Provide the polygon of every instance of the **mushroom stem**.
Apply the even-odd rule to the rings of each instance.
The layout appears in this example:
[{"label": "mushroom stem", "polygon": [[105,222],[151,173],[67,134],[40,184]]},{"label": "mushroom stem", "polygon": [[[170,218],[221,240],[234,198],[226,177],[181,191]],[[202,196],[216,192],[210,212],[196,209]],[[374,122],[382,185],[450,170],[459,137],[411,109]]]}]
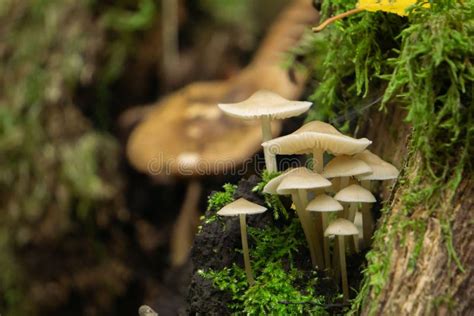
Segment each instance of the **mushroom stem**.
[{"label": "mushroom stem", "polygon": [[246,216],[245,214],[241,214],[239,215],[240,219],[241,239],[242,243],[242,247],[244,259],[244,265],[247,278],[248,281],[250,286],[251,286],[255,283],[250,263],[249,250],[247,236],[246,220]]},{"label": "mushroom stem", "polygon": [[199,217],[198,206],[202,190],[200,182],[196,180],[191,180],[188,186],[185,197],[178,216],[173,228],[171,242],[170,241],[171,255],[171,265],[174,267],[180,266],[184,264],[188,258],[190,250],[191,249]]},{"label": "mushroom stem", "polygon": [[[352,236],[348,236],[349,241],[348,245],[349,253],[359,252],[359,248],[358,245],[359,241],[358,235],[354,235]],[[357,203],[353,202],[352,201],[349,205],[348,214],[347,219],[353,223],[355,219],[355,217],[357,210]]]},{"label": "mushroom stem", "polygon": [[[292,194],[292,199],[295,205],[298,217],[299,217],[304,233],[307,241],[310,252],[311,259],[313,266],[317,266],[322,267],[323,263],[321,259],[322,257],[321,249],[316,248],[313,241],[313,235],[311,232],[310,219],[307,213],[304,209],[302,202],[297,191]],[[319,255],[316,254],[317,250],[319,250]]]},{"label": "mushroom stem", "polygon": [[349,177],[345,176],[344,177],[340,177],[339,190],[341,190],[349,185]]},{"label": "mushroom stem", "polygon": [[313,171],[319,173],[321,173],[323,170],[323,150],[322,150],[318,148],[313,148]]},{"label": "mushroom stem", "polygon": [[306,190],[300,189],[299,188],[298,192],[301,203],[303,208],[307,208],[306,207],[308,203],[308,198]]},{"label": "mushroom stem", "polygon": [[[325,266],[327,269],[331,269],[331,264],[329,248],[329,238],[324,236],[323,237],[324,257],[325,262]],[[327,229],[328,223],[328,215],[326,212],[322,212],[321,216],[322,222],[322,231],[324,231]]]},{"label": "mushroom stem", "polygon": [[[270,147],[264,147],[264,150],[263,148],[264,153],[266,169],[271,172],[276,172],[277,170],[276,156],[272,152]],[[262,134],[262,138],[263,142],[265,142],[272,139],[271,124],[270,117],[268,116],[262,116],[261,118]]]},{"label": "mushroom stem", "polygon": [[345,251],[344,240],[344,236],[337,236],[338,243],[339,257],[339,262],[341,274],[343,293],[344,304],[345,303],[347,303],[349,298],[349,292],[347,275],[346,264]]},{"label": "mushroom stem", "polygon": [[[371,210],[371,204],[365,203],[364,203],[361,208],[362,217],[363,233],[363,246],[364,248],[369,246],[374,226],[374,221]],[[362,187],[370,191],[371,187],[370,182],[370,180],[362,180],[361,183]]]}]

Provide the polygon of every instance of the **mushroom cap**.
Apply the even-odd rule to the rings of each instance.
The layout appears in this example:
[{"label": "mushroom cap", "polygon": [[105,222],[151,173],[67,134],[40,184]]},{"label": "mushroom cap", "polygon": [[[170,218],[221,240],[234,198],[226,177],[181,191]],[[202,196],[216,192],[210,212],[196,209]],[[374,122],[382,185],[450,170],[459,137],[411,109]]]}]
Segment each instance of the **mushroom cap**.
[{"label": "mushroom cap", "polygon": [[366,138],[357,139],[344,135],[328,123],[318,121],[314,121],[306,124],[291,134],[270,140],[263,143],[262,146],[266,147],[270,147],[270,151],[275,154],[299,154],[312,153],[313,149],[317,148],[331,153],[335,155],[352,155],[363,151],[372,142]]},{"label": "mushroom cap", "polygon": [[352,184],[340,190],[334,197],[336,200],[344,202],[353,202],[372,203],[376,202],[374,195],[368,190],[357,184]]},{"label": "mushroom cap", "polygon": [[[175,177],[200,176],[222,174],[242,164],[250,157],[261,149],[261,127],[259,122],[246,122],[229,117],[223,114],[216,105],[220,100],[233,97],[228,85],[224,83],[209,82],[192,84],[186,88],[176,92],[165,98],[156,105],[145,118],[132,132],[128,140],[126,151],[129,162],[137,170],[150,175],[158,179],[165,179],[170,176]],[[272,124],[272,129],[275,135],[279,134],[281,123],[275,120]]]},{"label": "mushroom cap", "polygon": [[355,224],[348,220],[343,218],[338,218],[330,223],[324,233],[325,236],[336,235],[341,236],[356,235],[360,234]]},{"label": "mushroom cap", "polygon": [[355,155],[354,158],[358,159],[363,161],[371,167],[373,173],[357,176],[358,180],[384,180],[395,179],[399,176],[399,172],[397,168],[391,164],[383,160],[379,157],[368,150],[364,150],[364,151]]},{"label": "mushroom cap", "polygon": [[287,194],[292,194],[293,190],[302,189],[312,189],[323,188],[331,186],[332,184],[331,182],[320,175],[310,170],[305,167],[301,167],[295,169],[287,174],[285,176],[277,188],[277,193],[286,195]]},{"label": "mushroom cap", "polygon": [[325,166],[322,175],[327,178],[342,177],[351,176],[364,175],[372,172],[372,170],[368,164],[361,160],[345,155],[341,155],[334,158]]},{"label": "mushroom cap", "polygon": [[249,201],[243,198],[239,198],[239,199],[226,205],[217,212],[218,215],[223,216],[236,216],[242,214],[257,214],[265,212],[267,208],[257,204]]},{"label": "mushroom cap", "polygon": [[278,194],[277,189],[280,184],[287,175],[293,172],[297,171],[297,168],[292,168],[294,169],[289,169],[284,171],[283,173],[276,177],[270,180],[265,186],[263,190],[264,193],[271,194]]},{"label": "mushroom cap", "polygon": [[294,101],[288,100],[273,92],[266,90],[259,90],[247,99],[241,102],[237,103],[218,104],[218,106],[222,111],[231,116],[243,119],[255,119],[267,116],[273,119],[282,119],[299,115],[307,111],[313,103],[305,101]]},{"label": "mushroom cap", "polygon": [[339,211],[343,210],[343,206],[336,200],[328,195],[324,194],[319,194],[321,195],[317,195],[314,199],[309,202],[306,208],[307,211],[324,212],[332,212]]}]

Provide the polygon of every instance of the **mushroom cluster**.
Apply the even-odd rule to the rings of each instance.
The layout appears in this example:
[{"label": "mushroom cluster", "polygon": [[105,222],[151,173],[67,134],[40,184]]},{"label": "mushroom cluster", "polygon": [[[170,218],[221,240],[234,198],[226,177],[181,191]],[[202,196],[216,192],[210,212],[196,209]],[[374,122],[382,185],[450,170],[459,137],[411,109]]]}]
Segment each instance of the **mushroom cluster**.
[{"label": "mushroom cluster", "polygon": [[[399,173],[397,168],[366,149],[372,142],[366,138],[357,139],[343,134],[330,124],[319,121],[309,122],[291,134],[271,139],[270,118],[284,118],[300,114],[307,110],[311,104],[307,102],[289,101],[267,91],[260,91],[245,101],[233,104],[220,104],[219,108],[228,114],[246,119],[260,119],[262,123],[264,153],[267,170],[278,171],[275,155],[289,155],[312,154],[313,170],[303,167],[286,170],[280,175],[269,181],[264,188],[265,194],[290,195],[306,238],[313,266],[327,271],[342,281],[344,301],[348,300],[348,284],[346,266],[346,251],[358,252],[361,247],[366,247],[370,244],[374,223],[370,206],[377,200],[371,192],[371,181],[395,179]],[[246,258],[246,268],[250,284],[254,281]],[[334,240],[333,253],[331,258],[331,244]],[[244,250],[244,256],[248,257],[248,250]],[[333,157],[325,164],[325,158]],[[248,248],[243,238],[243,247]],[[223,210],[217,214],[228,213]]]}]

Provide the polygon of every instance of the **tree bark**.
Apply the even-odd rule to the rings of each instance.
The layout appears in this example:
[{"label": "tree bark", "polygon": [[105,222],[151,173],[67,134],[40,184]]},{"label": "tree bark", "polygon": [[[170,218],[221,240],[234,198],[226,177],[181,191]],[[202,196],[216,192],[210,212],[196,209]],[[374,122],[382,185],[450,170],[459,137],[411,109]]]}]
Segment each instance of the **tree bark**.
[{"label": "tree bark", "polygon": [[[384,239],[373,242],[384,246],[376,247],[371,251],[376,255],[389,256],[388,272],[384,276],[382,289],[373,283],[369,283],[368,294],[363,300],[361,315],[474,315],[474,286],[472,268],[474,261],[473,222],[474,192],[474,180],[471,172],[465,170],[464,178],[454,193],[446,189],[439,193],[441,203],[437,209],[433,210],[421,203],[410,208],[407,215],[407,207],[402,198],[409,188],[410,181],[399,182],[393,189],[385,186],[381,195],[386,199],[390,196],[391,203],[389,212],[380,219],[377,226],[384,226],[387,230],[377,238]],[[408,140],[410,136],[410,127],[403,122],[404,114],[400,107],[392,107],[387,114],[376,111],[370,115],[371,119],[362,123],[361,134],[374,141],[371,150],[382,157],[400,167],[405,159],[404,178],[411,179],[420,175],[418,171],[421,161],[419,153],[407,154]],[[399,230],[400,225],[421,219],[424,224],[424,232],[418,234],[410,229]],[[421,178],[422,185],[430,185],[429,179]],[[450,245],[455,252],[448,252]],[[452,242],[447,238],[451,232]],[[459,264],[453,259],[459,257]],[[387,254],[387,249],[393,250]]]}]

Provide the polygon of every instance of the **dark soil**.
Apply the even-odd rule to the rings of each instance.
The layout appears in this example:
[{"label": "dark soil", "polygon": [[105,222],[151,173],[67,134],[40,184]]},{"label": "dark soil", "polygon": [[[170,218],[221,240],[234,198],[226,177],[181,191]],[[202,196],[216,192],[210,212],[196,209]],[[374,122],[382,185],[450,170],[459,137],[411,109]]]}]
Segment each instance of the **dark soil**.
[{"label": "dark soil", "polygon": [[[198,270],[221,270],[226,267],[230,267],[234,262],[243,268],[243,259],[241,254],[234,250],[241,248],[241,242],[239,221],[237,217],[225,217],[209,223],[203,223],[201,231],[196,236],[191,256],[193,267],[192,275],[187,298],[187,315],[228,315],[232,312],[227,308],[232,300],[230,293],[222,291],[215,287],[210,280],[204,279],[198,274]],[[305,279],[317,277],[321,280],[317,285],[316,292],[325,296],[331,301],[340,291],[337,285],[321,271],[314,271],[311,266],[309,252],[306,248],[299,250],[299,256],[295,258],[294,264],[305,276],[296,287],[300,286],[302,290],[306,284]],[[365,252],[347,257],[349,285],[357,290],[361,280],[361,270],[365,262]],[[252,176],[240,181],[234,197],[238,198],[243,197],[255,203],[264,204],[263,198],[251,190],[260,180],[257,176]],[[281,219],[275,221],[270,211],[256,216],[248,216],[248,226],[262,228],[268,225],[275,225],[280,226],[287,225],[289,220]],[[345,306],[335,300],[334,304],[326,306],[327,311],[334,315],[343,314]],[[214,213],[208,210],[205,215],[208,218]],[[284,200],[288,210],[290,201]],[[281,302],[289,304],[302,302]],[[352,292],[350,296],[354,297],[356,293]],[[288,266],[284,261],[283,265]]]}]

